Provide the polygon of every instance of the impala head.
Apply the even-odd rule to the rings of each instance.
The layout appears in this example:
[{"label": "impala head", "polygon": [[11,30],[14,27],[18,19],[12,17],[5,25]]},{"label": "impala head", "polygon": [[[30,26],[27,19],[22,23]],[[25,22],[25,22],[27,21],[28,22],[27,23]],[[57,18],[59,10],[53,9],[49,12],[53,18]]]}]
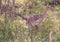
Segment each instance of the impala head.
[{"label": "impala head", "polygon": [[46,6],[45,7],[46,10],[50,10],[53,11],[54,9],[54,8],[48,5]]},{"label": "impala head", "polygon": [[42,13],[46,14],[48,11],[53,11],[54,9],[54,8],[48,5],[46,6],[45,6]]}]

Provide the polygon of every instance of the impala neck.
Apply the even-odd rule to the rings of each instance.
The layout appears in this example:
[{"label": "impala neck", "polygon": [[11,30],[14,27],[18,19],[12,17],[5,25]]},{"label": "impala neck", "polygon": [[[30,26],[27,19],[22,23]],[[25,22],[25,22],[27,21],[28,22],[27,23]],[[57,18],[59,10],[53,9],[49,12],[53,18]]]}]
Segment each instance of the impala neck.
[{"label": "impala neck", "polygon": [[42,12],[42,14],[47,14],[48,10],[47,8],[44,8]]}]

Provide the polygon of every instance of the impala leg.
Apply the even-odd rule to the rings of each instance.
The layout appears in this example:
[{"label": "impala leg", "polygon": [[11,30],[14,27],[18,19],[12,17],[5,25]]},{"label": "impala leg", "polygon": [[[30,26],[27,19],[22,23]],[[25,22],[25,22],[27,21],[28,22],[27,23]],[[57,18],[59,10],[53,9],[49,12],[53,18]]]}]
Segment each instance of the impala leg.
[{"label": "impala leg", "polygon": [[32,32],[33,28],[30,24],[28,27],[29,27],[28,30],[29,28],[29,33],[28,34],[30,39],[29,42],[33,42]]},{"label": "impala leg", "polygon": [[33,42],[32,33],[31,31],[30,34],[30,42]]},{"label": "impala leg", "polygon": [[37,25],[38,29],[37,27],[38,31],[38,32],[40,35],[39,36],[41,41],[42,39],[42,25],[40,24]]}]

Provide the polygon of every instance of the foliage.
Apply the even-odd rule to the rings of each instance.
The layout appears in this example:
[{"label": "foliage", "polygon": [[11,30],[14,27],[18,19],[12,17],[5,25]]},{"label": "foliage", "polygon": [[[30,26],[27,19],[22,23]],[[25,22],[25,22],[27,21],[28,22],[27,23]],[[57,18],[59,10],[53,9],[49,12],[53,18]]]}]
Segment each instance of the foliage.
[{"label": "foliage", "polygon": [[[14,13],[13,12],[8,14],[7,12],[3,12],[3,14],[0,16],[0,42],[29,42],[30,39],[30,36],[29,36],[29,30],[25,20],[25,21],[21,18],[18,16],[13,15]],[[49,36],[49,33],[51,31],[55,32],[53,33],[53,37],[52,38],[56,37],[55,38],[58,39],[55,41],[60,42],[60,28],[59,28],[59,25],[60,25],[57,18],[56,18],[57,15],[55,14],[54,10],[53,12],[52,11],[48,11],[48,13],[46,15],[45,19],[43,20],[43,22],[42,22],[42,26],[39,27],[41,28],[41,31],[39,32],[39,31],[34,30],[32,31],[32,38],[33,38],[33,42],[48,42],[49,40],[48,40],[49,39],[48,36]],[[39,14],[42,13],[43,9],[45,7],[44,2],[40,0],[26,0],[24,1],[24,0],[22,0],[18,2],[17,0],[15,1],[16,3],[15,4],[17,4],[17,3],[21,5],[19,9],[19,13],[25,13],[28,16],[33,14]],[[56,11],[60,11],[60,6],[57,5],[57,6],[55,6]],[[45,1],[48,1],[51,2],[51,0],[45,0]],[[11,11],[13,11],[13,8],[12,9]],[[59,32],[59,35],[58,32]],[[10,16],[10,15],[12,15]],[[26,2],[25,1],[26,1]],[[20,2],[21,2],[21,3]],[[22,4],[22,5],[21,4]],[[12,6],[13,7],[13,6]],[[8,11],[9,12],[9,11]],[[56,15],[56,16],[55,16]]]}]

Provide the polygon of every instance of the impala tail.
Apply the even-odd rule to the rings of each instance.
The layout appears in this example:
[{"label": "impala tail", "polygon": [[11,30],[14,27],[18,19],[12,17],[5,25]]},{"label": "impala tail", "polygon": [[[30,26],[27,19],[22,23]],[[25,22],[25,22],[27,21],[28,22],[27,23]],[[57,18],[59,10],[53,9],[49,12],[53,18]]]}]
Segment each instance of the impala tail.
[{"label": "impala tail", "polygon": [[23,14],[16,14],[19,16],[23,19],[25,20],[29,19]]}]

